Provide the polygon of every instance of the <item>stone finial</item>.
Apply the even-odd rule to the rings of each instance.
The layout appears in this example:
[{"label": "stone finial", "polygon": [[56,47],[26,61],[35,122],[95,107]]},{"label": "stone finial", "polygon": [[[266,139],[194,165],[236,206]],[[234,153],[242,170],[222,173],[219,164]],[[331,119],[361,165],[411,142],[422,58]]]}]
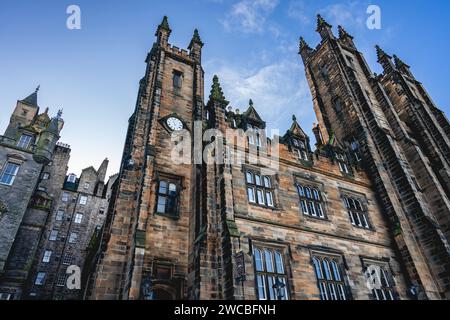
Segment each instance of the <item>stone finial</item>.
[{"label": "stone finial", "polygon": [[63,109],[62,108],[58,110],[57,117],[59,120],[61,118],[63,113]]},{"label": "stone finial", "polygon": [[353,39],[353,36],[352,36],[348,33],[347,32],[341,25],[338,25],[339,38],[344,39],[344,38],[348,38]]},{"label": "stone finial", "polygon": [[249,106],[252,107],[253,107],[254,104],[252,99],[249,99]]},{"label": "stone finial", "polygon": [[300,53],[304,50],[312,50],[310,46],[308,44],[303,37],[300,37],[299,48],[299,53]]},{"label": "stone finial", "polygon": [[387,54],[379,45],[376,45],[375,47],[376,49],[378,61],[380,62],[382,59],[387,57],[387,58],[391,59],[392,57]]},{"label": "stone finial", "polygon": [[199,33],[198,29],[195,29],[194,32],[193,36],[190,43],[188,47],[190,49],[192,48],[194,44],[198,44],[201,47],[203,47],[204,44],[201,39]]},{"label": "stone finial", "polygon": [[219,79],[217,75],[214,75],[213,80],[213,82],[209,98],[210,102],[211,101],[217,102],[225,106],[227,106],[229,103],[225,98],[223,91],[219,82]]},{"label": "stone finial", "polygon": [[382,66],[385,73],[389,73],[393,71],[395,68],[395,67],[392,61],[392,57],[390,56],[385,52],[377,45],[374,47],[376,48],[378,61]]},{"label": "stone finial", "polygon": [[404,67],[409,68],[411,67],[404,62],[396,55],[394,53],[393,58],[394,58],[394,62],[397,68],[400,69]]},{"label": "stone finial", "polygon": [[167,16],[164,16],[162,21],[158,27],[155,34],[158,38],[158,42],[159,42],[163,45],[167,45],[168,41],[168,37],[169,38],[172,31],[169,25]]},{"label": "stone finial", "polygon": [[293,122],[296,122],[297,120],[296,116],[294,114],[292,117]]},{"label": "stone finial", "polygon": [[320,31],[323,27],[327,27],[331,29],[332,27],[331,25],[326,22],[320,14],[317,14],[317,31]]},{"label": "stone finial", "polygon": [[171,32],[172,31],[169,25],[168,21],[168,17],[166,16],[164,16],[162,21],[159,26],[158,29],[163,29],[169,32]]}]

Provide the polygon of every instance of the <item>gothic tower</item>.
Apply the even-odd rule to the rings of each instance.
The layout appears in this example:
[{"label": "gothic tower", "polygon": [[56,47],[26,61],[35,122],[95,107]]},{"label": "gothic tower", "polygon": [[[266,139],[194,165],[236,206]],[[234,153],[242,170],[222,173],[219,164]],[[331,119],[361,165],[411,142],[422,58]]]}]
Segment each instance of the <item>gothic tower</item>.
[{"label": "gothic tower", "polygon": [[106,228],[104,241],[106,249],[100,259],[94,282],[93,299],[148,299],[151,286],[152,298],[166,298],[183,299],[187,297],[188,283],[194,281],[193,271],[190,265],[192,260],[190,244],[194,242],[194,216],[198,202],[194,201],[199,177],[195,166],[188,164],[175,164],[173,157],[183,157],[192,158],[191,154],[172,154],[173,145],[172,133],[185,130],[190,133],[194,133],[194,120],[202,118],[203,108],[203,81],[204,74],[201,64],[202,42],[196,29],[188,47],[189,51],[178,48],[169,44],[170,28],[167,17],[164,17],[155,34],[156,40],[146,59],[147,66],[145,76],[141,81],[135,110],[130,119],[116,194],[112,208],[112,217]]},{"label": "gothic tower", "polygon": [[375,75],[369,68],[362,54],[356,49],[352,36],[339,26],[339,37],[334,36],[331,26],[319,14],[317,24],[317,31],[321,37],[321,42],[314,50],[301,38],[300,49],[313,99],[314,108],[319,124],[315,129],[316,136],[321,137],[319,144],[336,138],[348,147],[348,157],[351,162],[360,162],[372,179],[378,198],[390,223],[397,249],[402,258],[404,271],[411,288],[417,288],[422,298],[437,299],[450,296],[450,248],[448,243],[450,239],[449,221],[450,217],[449,186],[449,123],[442,112],[435,105],[419,81],[415,79],[408,66],[395,56],[395,64],[390,56],[377,47],[378,59],[384,70],[383,75]]}]

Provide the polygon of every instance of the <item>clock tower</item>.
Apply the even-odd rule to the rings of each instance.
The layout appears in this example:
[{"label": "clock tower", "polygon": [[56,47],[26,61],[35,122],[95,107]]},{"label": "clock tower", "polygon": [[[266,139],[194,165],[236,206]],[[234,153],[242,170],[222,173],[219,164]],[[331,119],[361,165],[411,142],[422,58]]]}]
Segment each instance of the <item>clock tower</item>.
[{"label": "clock tower", "polygon": [[141,80],[135,109],[129,120],[129,126],[122,159],[119,180],[111,208],[110,218],[106,225],[105,236],[103,243],[104,254],[100,258],[94,281],[92,299],[144,299],[150,285],[153,298],[170,299],[185,299],[188,295],[189,282],[194,280],[190,245],[194,242],[196,202],[194,200],[197,181],[199,174],[194,164],[175,164],[172,158],[172,135],[174,131],[186,130],[192,134],[194,130],[194,120],[201,120],[203,112],[204,72],[201,65],[202,42],[196,29],[187,51],[168,44],[171,31],[167,17],[164,17],[155,34],[156,40],[147,56],[145,76]]}]

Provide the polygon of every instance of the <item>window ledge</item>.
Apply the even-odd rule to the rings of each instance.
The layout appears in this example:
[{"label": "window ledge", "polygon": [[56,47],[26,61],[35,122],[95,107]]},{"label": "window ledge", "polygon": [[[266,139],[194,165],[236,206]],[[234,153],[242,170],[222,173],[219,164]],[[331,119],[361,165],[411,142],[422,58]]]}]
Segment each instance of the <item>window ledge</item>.
[{"label": "window ledge", "polygon": [[317,217],[316,217],[302,213],[302,216],[315,221],[330,222],[331,222],[328,218],[328,217],[323,218]]},{"label": "window ledge", "polygon": [[256,203],[248,202],[248,204],[254,207],[260,208],[273,211],[281,211],[281,208],[274,206],[273,207],[265,205],[258,204]]},{"label": "window ledge", "polygon": [[377,232],[376,231],[375,229],[371,227],[372,228],[367,228],[351,224],[352,226],[353,227],[357,229],[362,230],[373,232]]},{"label": "window ledge", "polygon": [[156,212],[155,215],[165,217],[176,221],[180,219],[180,215],[171,215],[169,214]]}]

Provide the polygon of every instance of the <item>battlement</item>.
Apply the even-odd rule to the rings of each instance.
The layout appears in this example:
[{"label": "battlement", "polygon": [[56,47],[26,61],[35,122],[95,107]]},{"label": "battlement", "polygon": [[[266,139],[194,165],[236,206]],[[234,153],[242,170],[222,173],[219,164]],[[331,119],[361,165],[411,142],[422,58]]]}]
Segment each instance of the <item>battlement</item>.
[{"label": "battlement", "polygon": [[70,149],[72,147],[68,144],[66,144],[61,142],[57,142],[56,145],[58,147],[66,149]]},{"label": "battlement", "polygon": [[192,60],[192,59],[189,52],[185,49],[181,49],[178,47],[170,44],[166,50],[168,52],[183,59],[185,59]]}]

